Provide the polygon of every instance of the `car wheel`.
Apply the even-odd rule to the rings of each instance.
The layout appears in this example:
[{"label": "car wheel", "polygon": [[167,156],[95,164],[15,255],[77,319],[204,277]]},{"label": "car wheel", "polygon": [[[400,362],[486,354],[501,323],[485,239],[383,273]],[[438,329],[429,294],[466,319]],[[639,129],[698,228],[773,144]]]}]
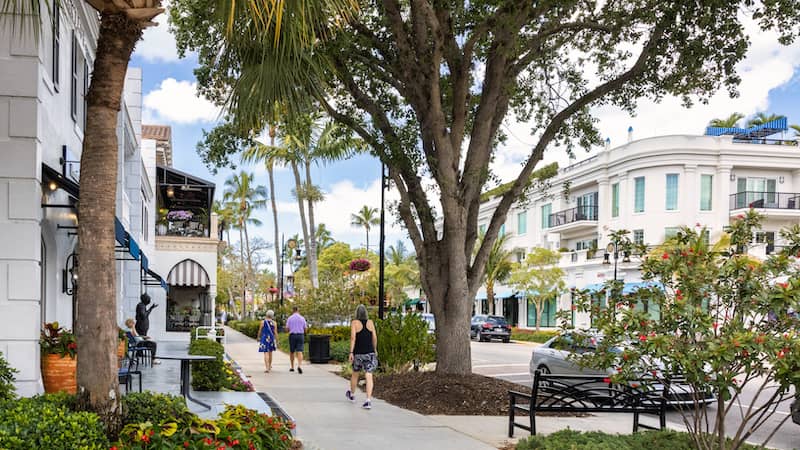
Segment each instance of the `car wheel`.
[{"label": "car wheel", "polygon": [[490,340],[483,336],[483,335],[479,330],[477,333],[477,338],[479,342],[485,342]]},{"label": "car wheel", "polygon": [[510,342],[510,338],[503,338],[502,341],[504,343],[508,343]]}]

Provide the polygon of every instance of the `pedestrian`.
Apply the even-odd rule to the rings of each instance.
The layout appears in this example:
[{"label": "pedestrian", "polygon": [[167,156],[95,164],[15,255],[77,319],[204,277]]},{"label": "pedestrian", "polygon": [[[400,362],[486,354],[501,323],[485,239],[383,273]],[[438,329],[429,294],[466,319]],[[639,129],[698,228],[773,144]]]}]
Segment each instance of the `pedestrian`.
[{"label": "pedestrian", "polygon": [[297,360],[297,368],[298,374],[303,374],[302,365],[304,345],[304,335],[305,331],[308,327],[307,323],[303,316],[299,313],[299,307],[294,305],[292,309],[293,313],[286,321],[286,329],[289,333],[290,355],[290,372],[294,372],[295,360]]},{"label": "pedestrian", "polygon": [[371,409],[371,402],[374,384],[373,379],[373,372],[378,368],[377,349],[377,333],[373,321],[369,319],[366,307],[362,304],[356,308],[356,319],[351,322],[351,336],[349,360],[352,364],[352,373],[350,381],[350,389],[346,393],[346,398],[355,403],[355,392],[361,372],[364,371],[366,382],[366,400],[361,407],[365,409]]},{"label": "pedestrian", "polygon": [[144,336],[148,335],[149,327],[149,316],[153,309],[159,305],[155,304],[147,308],[151,301],[150,297],[147,293],[143,293],[140,298],[140,303],[137,303],[135,317],[135,329],[139,336]]},{"label": "pedestrian", "polygon": [[125,319],[125,325],[130,329],[126,334],[130,341],[131,339],[135,346],[148,348],[151,352],[151,360],[152,364],[160,364],[160,360],[156,360],[157,346],[157,342],[150,338],[152,337],[139,335],[137,331],[137,322],[132,318]]},{"label": "pedestrian", "polygon": [[274,320],[274,311],[268,310],[266,313],[266,317],[261,323],[258,334],[259,338],[259,352],[264,353],[265,373],[269,373],[271,371],[272,363],[272,354],[276,349],[277,325]]}]

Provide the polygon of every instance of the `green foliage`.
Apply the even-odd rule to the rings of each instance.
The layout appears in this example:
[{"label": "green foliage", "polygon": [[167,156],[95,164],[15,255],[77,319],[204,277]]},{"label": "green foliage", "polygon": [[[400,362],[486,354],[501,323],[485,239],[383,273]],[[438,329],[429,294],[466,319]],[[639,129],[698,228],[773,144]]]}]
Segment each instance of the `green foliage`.
[{"label": "green foliage", "polygon": [[[529,187],[537,182],[541,183],[542,182],[557,175],[559,167],[557,162],[554,162],[534,171],[531,175],[528,183]],[[481,202],[485,202],[495,197],[502,196],[512,188],[513,182],[509,182],[500,185],[481,194],[480,199]]]},{"label": "green foliage", "polygon": [[[702,425],[693,429],[693,437],[705,447],[726,433],[738,436],[726,448],[735,448],[745,434],[760,427],[764,423],[750,407],[755,400],[741,394],[748,384],[768,383],[776,389],[758,400],[759,404],[776,404],[791,397],[790,387],[800,385],[800,320],[788,311],[800,311],[800,269],[796,263],[800,246],[800,225],[781,231],[781,237],[787,244],[781,252],[762,261],[748,255],[747,250],[760,225],[761,217],[752,210],[733,220],[726,235],[715,244],[706,243],[705,229],[683,228],[675,237],[645,256],[641,265],[643,279],[659,283],[662,287],[642,288],[627,296],[622,295],[620,282],[608,282],[611,302],[608,308],[602,308],[586,293],[578,293],[577,310],[591,313],[596,328],[605,336],[597,345],[598,352],[583,354],[578,363],[593,367],[619,367],[619,373],[613,377],[615,382],[623,382],[651,372],[653,359],[664,364],[664,373],[653,371],[654,377],[667,377],[673,374],[682,374],[697,393],[710,392],[717,398],[717,411],[723,411],[732,403],[740,403],[746,412],[735,429],[722,427],[723,415],[718,412],[712,417],[695,398],[694,407],[683,413],[695,414]],[[660,310],[660,318],[654,321],[643,307]],[[613,347],[622,347],[624,352],[609,351]],[[697,429],[711,431],[710,435],[700,433]]]},{"label": "green foliage", "polygon": [[[629,435],[616,435],[599,432],[582,432],[566,429],[551,434],[546,436],[540,435],[533,436],[519,441],[516,446],[516,450],[639,450],[645,449],[652,450],[696,450],[696,446],[690,434],[671,431],[648,431],[636,433]],[[745,450],[753,450],[759,447],[744,444],[740,449]],[[717,448],[712,446],[711,450]]]},{"label": "green foliage", "polygon": [[126,425],[121,432],[116,447],[134,450],[146,450],[185,448],[194,450],[211,448],[288,450],[292,447],[294,441],[291,432],[295,425],[276,416],[272,416],[240,406],[227,405],[225,410],[217,420],[206,420],[192,414],[187,417],[157,425],[150,422]]},{"label": "green foliage", "polygon": [[330,355],[332,360],[342,363],[345,363],[349,361],[350,342],[348,338],[348,340],[332,341],[330,347]]},{"label": "green foliage", "polygon": [[108,449],[109,445],[102,422],[96,414],[88,412],[74,412],[70,408],[74,403],[74,397],[67,395],[45,395],[29,398],[21,398],[0,404],[0,448],[10,450],[49,449]]},{"label": "green foliage", "polygon": [[555,331],[545,330],[535,331],[513,328],[511,338],[513,340],[531,342],[543,343],[555,336],[559,332]]},{"label": "green foliage", "polygon": [[536,329],[539,330],[544,303],[549,299],[559,296],[565,288],[564,277],[564,271],[556,265],[560,258],[559,253],[543,248],[534,247],[523,263],[515,264],[511,274],[509,283],[526,296],[532,300],[537,313]]},{"label": "green foliage", "polygon": [[236,163],[232,158],[238,153],[254,145],[253,139],[229,122],[225,122],[218,125],[209,132],[203,130],[203,140],[197,143],[197,151],[206,166],[215,175],[220,168],[225,168],[236,169]]},{"label": "green foliage", "polygon": [[141,393],[135,392],[130,393],[122,397],[122,423],[126,425],[148,422],[159,425],[167,421],[173,421],[186,419],[190,415],[185,399],[181,396],[176,396],[168,394],[163,394],[146,391]]},{"label": "green foliage", "polygon": [[346,325],[339,325],[341,326],[325,327],[312,327],[307,330],[307,334],[313,334],[330,335],[331,342],[344,341],[348,341],[349,343],[351,332],[351,327]]},{"label": "green foliage", "polygon": [[392,313],[382,320],[375,320],[378,339],[378,357],[381,367],[388,372],[397,372],[409,370],[414,364],[423,365],[435,360],[434,344],[435,340],[433,335],[428,333],[428,323],[417,314],[404,315]]},{"label": "green foliage", "polygon": [[229,321],[227,325],[236,330],[254,339],[258,339],[258,332],[261,322],[260,320],[253,320],[237,321],[233,320]]},{"label": "green foliage", "polygon": [[[192,328],[190,331],[190,341],[194,341],[197,337],[198,334],[200,338],[202,338],[208,335],[209,330],[204,328],[199,330],[199,333],[197,328]],[[224,336],[224,328],[220,327],[216,327],[216,336]]]},{"label": "green foliage", "polygon": [[213,356],[217,359],[210,361],[201,361],[192,363],[192,389],[200,391],[217,391],[225,387],[227,377],[225,377],[223,360],[224,348],[220,343],[205,339],[194,340],[190,345],[189,350],[189,355],[202,355]]},{"label": "green foliage", "polygon": [[16,397],[14,385],[14,374],[18,372],[17,370],[10,366],[3,356],[2,352],[0,352],[0,402],[13,399]]},{"label": "green foliage", "polygon": [[63,356],[75,357],[77,348],[77,342],[74,334],[70,331],[60,326],[58,322],[46,323],[40,335],[40,345],[42,354],[57,354]]}]

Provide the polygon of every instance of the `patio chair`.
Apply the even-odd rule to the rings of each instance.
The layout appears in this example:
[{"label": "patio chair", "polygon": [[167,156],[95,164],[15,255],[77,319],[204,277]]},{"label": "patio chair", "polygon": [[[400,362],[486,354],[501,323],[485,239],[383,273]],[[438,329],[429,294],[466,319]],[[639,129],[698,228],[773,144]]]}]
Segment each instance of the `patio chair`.
[{"label": "patio chair", "polygon": [[142,392],[142,373],[139,369],[139,361],[135,358],[130,356],[126,358],[128,362],[126,366],[118,370],[118,379],[120,384],[125,384],[126,394],[131,391],[133,380],[132,381],[133,375],[138,375],[138,382],[139,392]]},{"label": "patio chair", "polygon": [[149,347],[143,346],[137,343],[132,333],[129,331],[125,333],[128,340],[129,358],[134,358],[138,361],[136,362],[143,361],[146,366],[149,358],[150,367],[152,367],[153,356],[152,349]]}]

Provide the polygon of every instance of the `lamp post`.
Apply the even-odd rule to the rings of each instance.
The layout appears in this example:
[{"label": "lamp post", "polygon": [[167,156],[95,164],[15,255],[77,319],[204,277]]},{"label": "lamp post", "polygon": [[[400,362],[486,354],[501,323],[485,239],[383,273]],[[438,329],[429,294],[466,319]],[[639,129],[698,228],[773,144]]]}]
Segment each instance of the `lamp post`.
[{"label": "lamp post", "polygon": [[379,319],[384,319],[385,288],[384,281],[385,255],[385,204],[386,174],[386,170],[385,165],[382,161],[381,168],[381,200],[379,242],[379,279],[378,302],[378,315]]}]

